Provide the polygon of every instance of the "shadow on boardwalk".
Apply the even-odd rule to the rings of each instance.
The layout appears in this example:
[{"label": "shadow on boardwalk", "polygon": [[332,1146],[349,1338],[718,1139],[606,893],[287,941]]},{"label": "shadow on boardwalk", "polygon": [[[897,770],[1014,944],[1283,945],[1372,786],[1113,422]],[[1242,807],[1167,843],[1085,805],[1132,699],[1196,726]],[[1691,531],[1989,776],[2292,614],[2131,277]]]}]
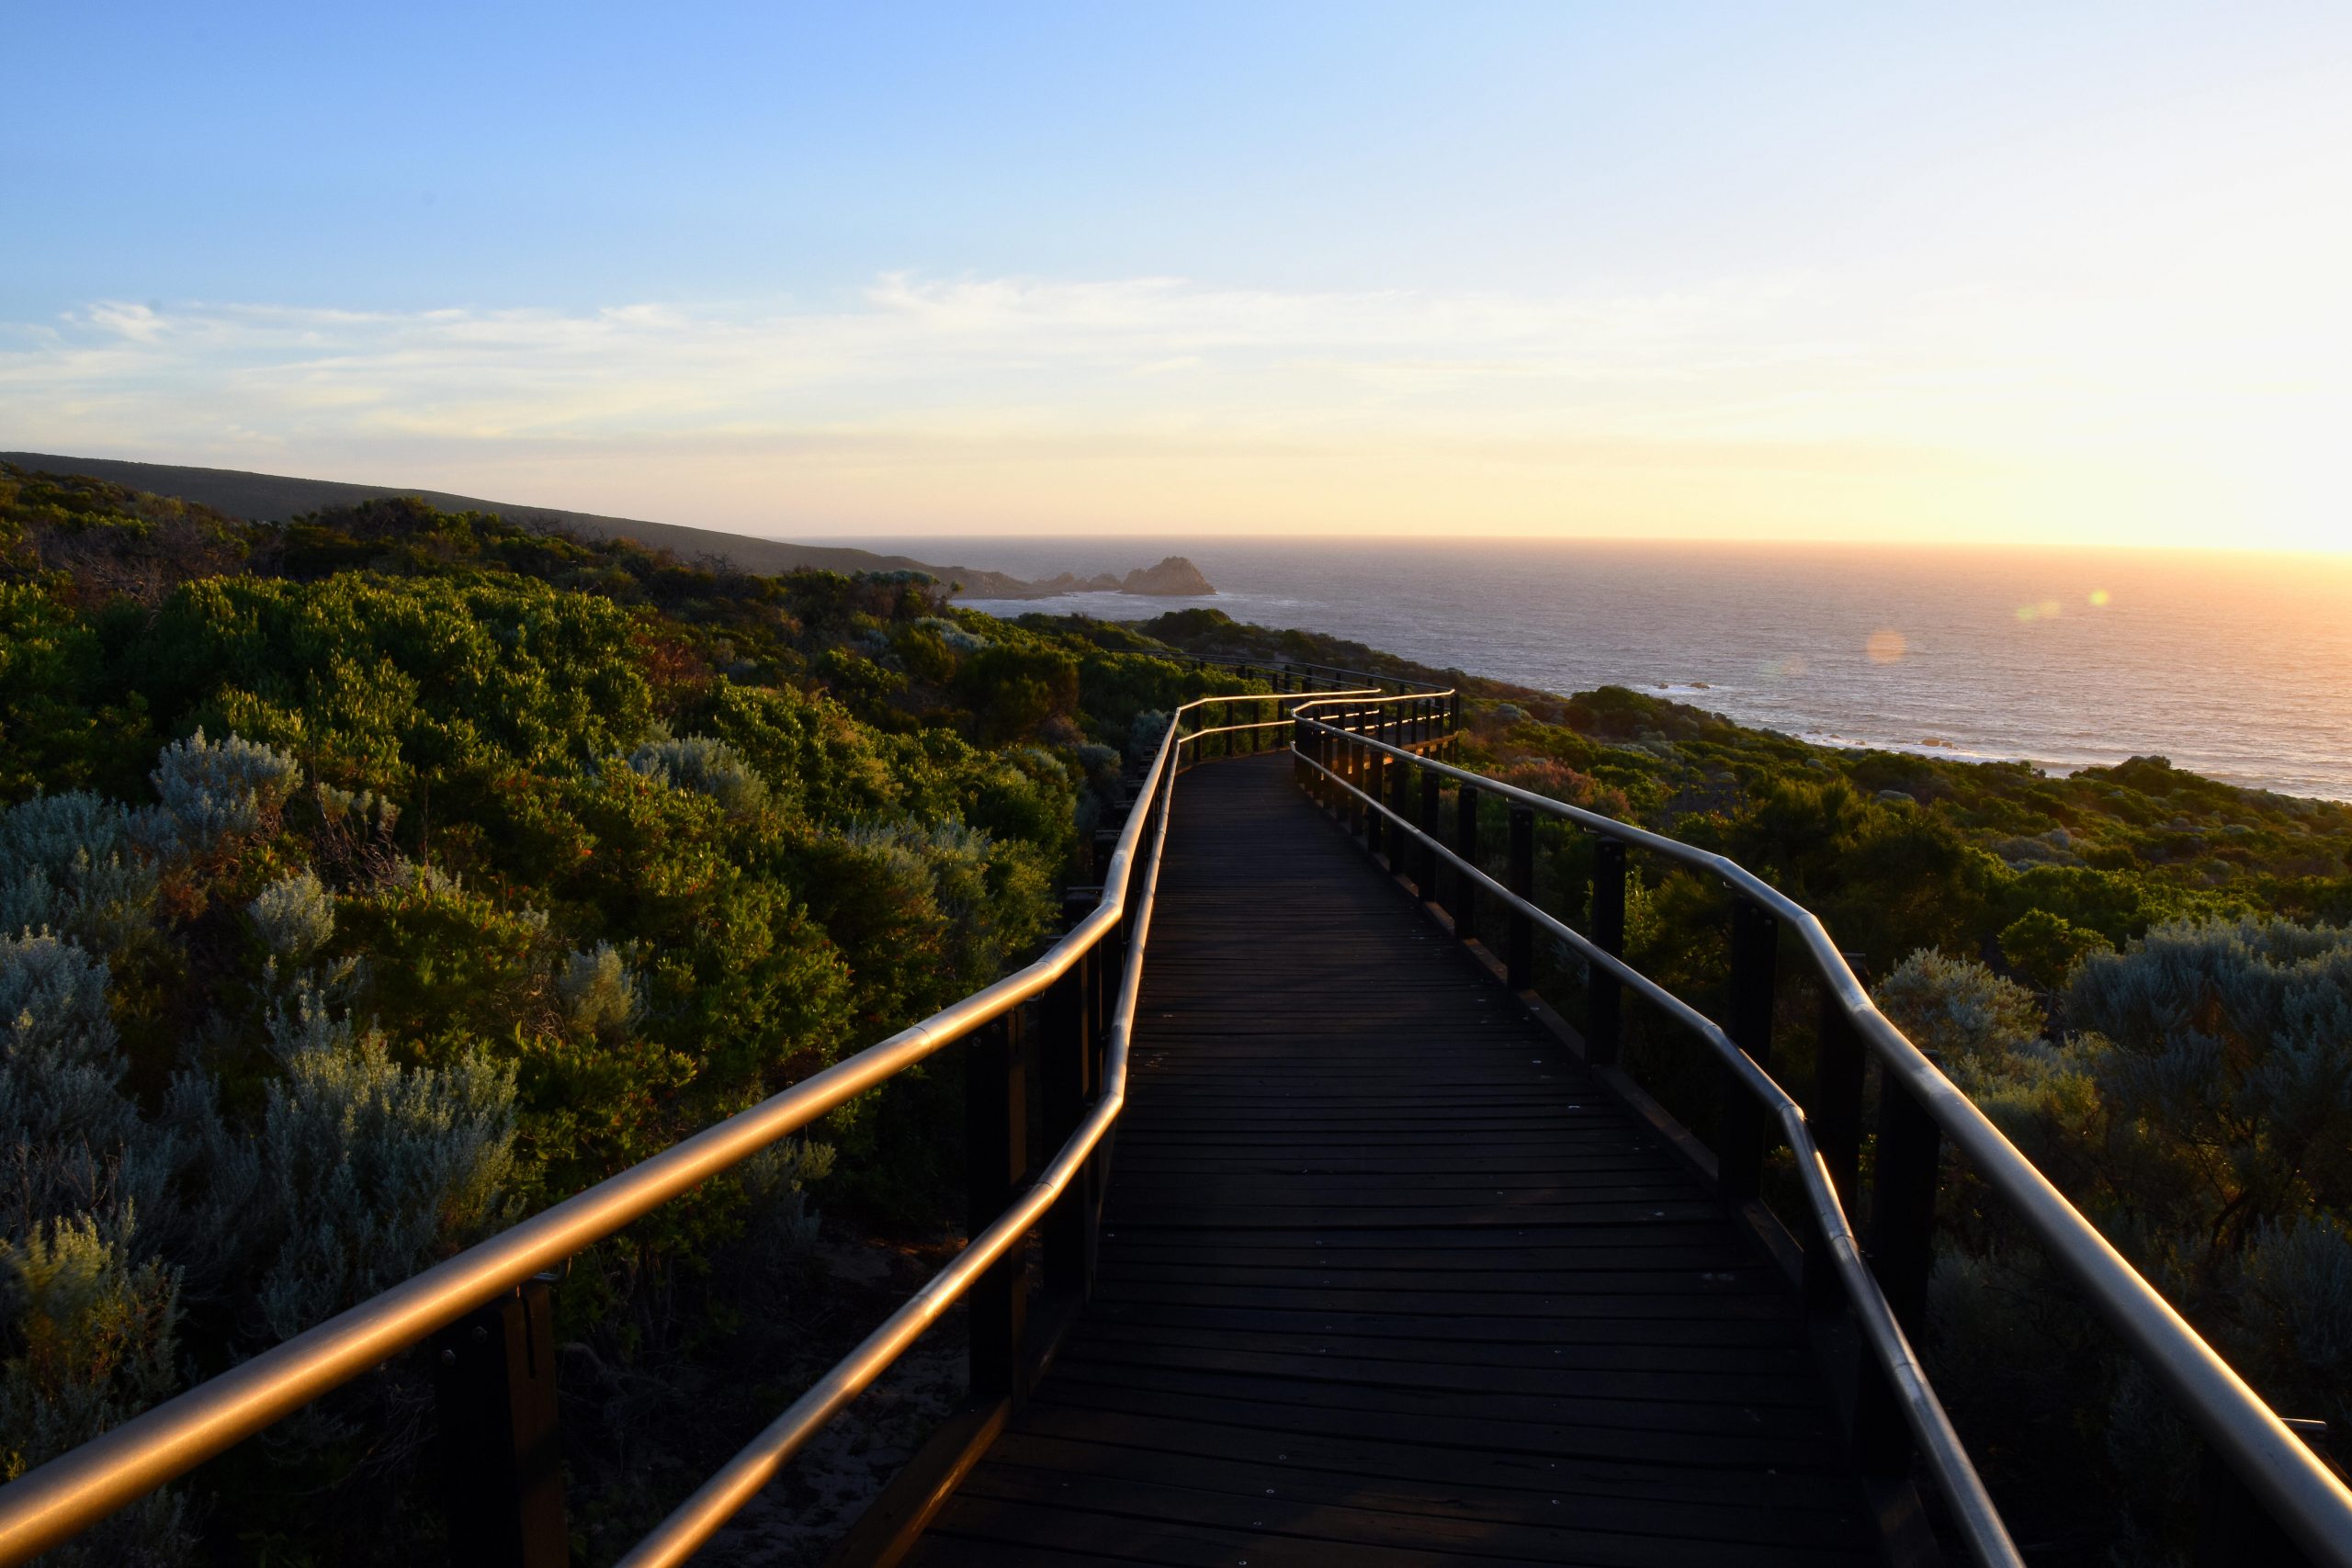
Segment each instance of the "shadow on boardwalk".
[{"label": "shadow on boardwalk", "polygon": [[1197,769],[1180,784],[1148,957],[1129,1107],[1116,1136],[1097,1297],[1041,1388],[935,1521],[910,1561],[923,1565],[1125,1562],[1175,1564],[1813,1563],[1873,1561],[1877,1540],[1840,1451],[1791,1287],[1699,1183],[1294,790],[1284,757]]}]

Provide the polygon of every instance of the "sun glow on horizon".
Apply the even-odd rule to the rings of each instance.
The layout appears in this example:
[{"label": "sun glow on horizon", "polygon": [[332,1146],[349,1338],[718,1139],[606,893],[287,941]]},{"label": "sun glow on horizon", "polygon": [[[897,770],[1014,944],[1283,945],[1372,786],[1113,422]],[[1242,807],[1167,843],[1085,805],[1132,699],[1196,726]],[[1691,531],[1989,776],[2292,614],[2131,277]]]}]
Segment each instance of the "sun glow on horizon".
[{"label": "sun glow on horizon", "polygon": [[[2352,554],[2337,450],[2352,423],[2351,20],[2204,17],[2157,7],[1821,22],[1722,8],[1700,56],[1670,17],[1506,7],[1448,18],[1386,13],[1342,40],[1298,17],[1264,23],[1246,73],[1218,25],[1109,12],[1049,37],[939,12],[936,60],[849,17],[790,26],[743,18],[686,50],[697,72],[647,75],[642,51],[687,47],[609,18],[568,18],[543,98],[509,91],[500,62],[538,58],[538,32],[453,62],[433,26],[378,39],[382,81],[351,84],[331,25],[263,61],[238,23],[168,51],[124,46],[119,116],[92,124],[66,79],[21,83],[0,124],[22,144],[18,248],[0,283],[0,447],[347,479],[786,537],[967,534],[1585,537],[2222,547]],[[447,126],[404,112],[405,72],[498,86]],[[550,142],[538,108],[600,83],[631,107]],[[841,62],[788,95],[764,91],[778,61]],[[155,245],[152,212],[175,213],[188,243]],[[287,136],[304,111],[347,139]],[[438,226],[397,206],[421,193]]]}]

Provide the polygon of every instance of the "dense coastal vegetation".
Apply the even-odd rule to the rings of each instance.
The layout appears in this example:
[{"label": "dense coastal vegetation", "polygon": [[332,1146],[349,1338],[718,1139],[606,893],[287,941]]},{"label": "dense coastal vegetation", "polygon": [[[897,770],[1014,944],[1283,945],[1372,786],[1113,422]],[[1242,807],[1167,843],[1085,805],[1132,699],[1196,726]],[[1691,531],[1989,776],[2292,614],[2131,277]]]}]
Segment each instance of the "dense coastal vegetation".
[{"label": "dense coastal vegetation", "polygon": [[[1190,611],[1143,628],[1195,652],[1313,659],[1462,685],[1470,694],[1466,766],[1730,855],[1818,912],[1881,1004],[2278,1409],[2352,1430],[2352,805],[2229,787],[2146,756],[2056,779],[2028,767],[1815,747],[1623,687],[1562,697],[1409,663],[1337,639],[1236,626],[1213,611]],[[2188,1531],[2192,1438],[2007,1214],[1954,1166],[1947,1182],[1928,1346],[1939,1386],[2021,1534],[2045,1561],[2165,1562]],[[1720,888],[1634,856],[1629,877],[1627,956],[1644,971],[1724,1018],[1729,926]],[[1633,1009],[1628,1066],[1703,1136],[1717,1118],[1719,1077],[1690,1044]],[[1773,1070],[1803,1100],[1811,1089],[1818,996],[1784,960]],[[1574,830],[1548,820],[1540,828],[1538,900],[1566,912],[1588,907],[1589,849]],[[1581,966],[1539,964],[1539,987],[1579,1017]]]},{"label": "dense coastal vegetation", "polygon": [[[11,1474],[972,989],[1036,947],[1133,747],[1189,695],[1252,688],[1172,655],[1309,660],[1457,681],[1469,694],[1466,761],[1516,784],[1724,850],[1816,908],[1899,1020],[2289,1413],[2352,1418],[2352,807],[2231,788],[2146,758],[2057,780],[2026,768],[1817,748],[1620,687],[1564,697],[1408,665],[1358,646],[1191,611],[1136,626],[959,611],[921,573],[763,575],[390,500],[256,526],[178,502],[0,467],[0,1025],[7,1329],[0,1382],[0,1473]],[[594,1557],[698,1478],[661,1460],[775,1404],[814,1320],[811,1190],[834,1225],[915,1230],[952,1209],[953,1062],[896,1082],[741,1178],[714,1183],[581,1261],[560,1293],[577,1523]],[[1961,1184],[1949,1199],[1934,1349],[1960,1422],[2062,1551],[2093,1561],[2125,1513],[2160,1536],[2176,1503],[2154,1491],[2185,1438],[1992,1203]],[[351,1561],[351,1540],[407,1561],[438,1526],[416,1492],[427,1405],[420,1372],[399,1362],[94,1538],[80,1561]],[[1717,889],[1637,867],[1629,955],[1687,996],[1716,999],[1726,943]],[[1663,1032],[1637,1028],[1632,1062],[1702,1133],[1714,1114],[1705,1066]],[[1578,835],[1549,826],[1540,898],[1570,911],[1586,897]],[[1788,985],[1774,1067],[1804,1095],[1813,998]],[[1577,974],[1564,964],[1542,976],[1574,1016]]]},{"label": "dense coastal vegetation", "polygon": [[[628,1165],[990,979],[1046,934],[1073,852],[1116,778],[1136,715],[1238,682],[1077,638],[940,615],[941,586],[917,574],[761,576],[387,501],[269,528],[99,484],[0,471],[0,954],[10,1338],[0,1395],[7,1474],[50,1457],[164,1393],[314,1323],[497,1225]],[[580,1510],[591,1531],[675,1499],[643,1455],[645,1393],[758,1345],[808,1228],[796,1193],[828,1168],[827,1205],[885,1224],[938,1213],[956,1121],[951,1069],[911,1077],[830,1119],[820,1140],[705,1188],[577,1265],[560,1294],[579,1461],[602,1472]],[[396,1366],[196,1490],[223,1506],[160,1501],[89,1549],[90,1562],[177,1561],[193,1532],[225,1554],[301,1560],[354,1526],[400,1561],[433,1512],[400,1506],[416,1467],[422,1382]]]}]

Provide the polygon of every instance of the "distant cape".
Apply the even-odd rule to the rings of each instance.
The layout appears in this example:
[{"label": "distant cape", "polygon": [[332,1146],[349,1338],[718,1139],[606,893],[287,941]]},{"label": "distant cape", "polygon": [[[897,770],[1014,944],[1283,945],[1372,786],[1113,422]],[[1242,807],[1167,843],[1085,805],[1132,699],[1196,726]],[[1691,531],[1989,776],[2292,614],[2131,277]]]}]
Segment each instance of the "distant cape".
[{"label": "distant cape", "polygon": [[994,570],[962,565],[942,565],[847,547],[808,545],[662,523],[491,501],[412,487],[373,485],[232,470],[26,452],[0,452],[0,460],[37,472],[85,476],[146,492],[190,501],[251,522],[280,523],[314,512],[386,497],[414,496],[443,511],[484,511],[523,526],[558,526],[592,538],[628,538],[644,546],[668,549],[684,560],[718,558],[741,570],[766,575],[805,569],[842,572],[916,570],[957,586],[962,596],[1001,599],[1037,598],[1084,589],[1157,594],[1213,594],[1216,591],[1189,561],[1172,557],[1151,568],[1080,581],[1067,572],[1049,583],[1038,583]]}]

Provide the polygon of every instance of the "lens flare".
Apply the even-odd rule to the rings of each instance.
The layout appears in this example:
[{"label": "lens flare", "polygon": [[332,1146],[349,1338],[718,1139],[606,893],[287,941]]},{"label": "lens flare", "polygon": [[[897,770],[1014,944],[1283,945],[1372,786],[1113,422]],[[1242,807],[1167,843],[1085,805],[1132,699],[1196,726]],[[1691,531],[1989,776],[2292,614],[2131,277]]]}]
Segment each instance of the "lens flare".
[{"label": "lens flare", "polygon": [[1883,665],[1898,662],[1907,656],[1907,640],[1903,633],[1892,628],[1882,628],[1871,633],[1866,642],[1865,652],[1871,662]]},{"label": "lens flare", "polygon": [[2111,601],[2111,593],[2104,588],[2092,590],[2087,596],[2088,602],[2093,607],[2106,607]]}]

